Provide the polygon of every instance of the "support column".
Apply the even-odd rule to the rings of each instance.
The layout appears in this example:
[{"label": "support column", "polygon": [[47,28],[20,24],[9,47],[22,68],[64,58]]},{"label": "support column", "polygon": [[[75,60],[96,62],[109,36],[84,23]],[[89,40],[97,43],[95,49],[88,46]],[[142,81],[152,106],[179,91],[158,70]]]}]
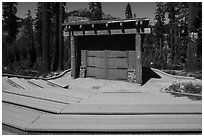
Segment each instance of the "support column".
[{"label": "support column", "polygon": [[76,36],[71,36],[71,42],[70,40],[71,50],[71,77],[75,79],[76,77],[77,79],[77,63],[78,65],[77,60],[77,40]]},{"label": "support column", "polygon": [[136,68],[135,66],[136,70],[135,69],[136,72],[136,81],[138,84],[142,84],[142,67],[141,52],[141,35],[137,33],[135,39],[135,46],[136,60],[136,66],[135,64]]}]

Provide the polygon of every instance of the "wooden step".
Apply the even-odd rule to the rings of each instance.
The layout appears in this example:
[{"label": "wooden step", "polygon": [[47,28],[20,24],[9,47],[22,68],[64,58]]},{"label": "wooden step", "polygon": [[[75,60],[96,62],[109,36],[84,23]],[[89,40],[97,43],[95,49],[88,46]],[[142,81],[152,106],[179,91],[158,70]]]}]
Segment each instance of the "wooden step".
[{"label": "wooden step", "polygon": [[53,131],[51,132],[60,131],[66,131],[64,132],[73,131],[90,131],[99,132],[103,131],[108,132],[108,131],[117,132],[127,132],[150,131],[169,131],[167,132],[174,131],[201,131],[202,129],[202,115],[56,115],[47,114],[43,115],[27,128],[27,130],[32,131]]},{"label": "wooden step", "polygon": [[67,88],[68,90],[69,84],[67,82],[61,81],[54,79],[56,80],[47,80],[48,84],[53,86],[57,86],[63,88]]},{"label": "wooden step", "polygon": [[[93,97],[94,98],[84,99],[81,101],[80,100],[80,104],[187,104],[188,102],[192,102],[189,98],[189,101],[187,98],[182,100],[183,99],[177,98],[172,96],[172,98],[165,98],[165,97],[163,98],[152,96],[152,98],[148,98],[144,97],[138,98],[132,99],[134,98],[127,99],[129,98],[124,98],[108,99],[96,99]],[[200,105],[200,101],[199,101],[195,102],[195,105],[198,102]]]},{"label": "wooden step", "polygon": [[67,96],[65,95],[57,94],[57,90],[56,89],[55,93],[51,92],[49,92],[49,89],[37,89],[39,90],[33,89],[29,89],[25,90],[19,89],[12,89],[14,90],[10,89],[12,90],[4,90],[3,92],[7,93],[14,94],[21,96],[27,96],[25,97],[35,98],[43,100],[47,100],[51,101],[56,102],[67,104],[73,103],[77,103],[81,100],[78,98],[72,97],[67,95]]},{"label": "wooden step", "polygon": [[7,93],[3,92],[2,95],[2,100],[3,102],[10,103],[23,106],[32,108],[40,110],[45,111],[52,113],[60,113],[67,104],[64,104],[56,102],[45,100],[34,98],[23,96],[18,95],[14,94]]},{"label": "wooden step", "polygon": [[22,79],[15,77],[11,78],[9,78],[10,81],[23,88],[24,89],[38,88],[40,88],[38,86],[31,84],[26,80],[21,78]]},{"label": "wooden step", "polygon": [[70,104],[72,105],[68,105],[61,113],[74,114],[202,114],[202,105],[200,104]]},{"label": "wooden step", "polygon": [[55,89],[59,87],[55,86],[56,87],[49,85],[47,81],[39,79],[31,79],[27,81],[31,82],[29,83],[35,84],[41,87],[42,88],[55,88]]},{"label": "wooden step", "polygon": [[43,112],[38,111],[31,109],[29,109],[27,108],[14,105],[5,103],[2,103],[2,124],[3,124],[14,127],[19,129],[26,130],[26,127],[31,124],[43,114],[46,114]]},{"label": "wooden step", "polygon": [[7,77],[2,77],[2,90],[15,88],[15,86],[9,82],[9,78]]},{"label": "wooden step", "polygon": [[55,96],[59,95],[67,97],[77,98],[78,99],[87,98],[92,94],[95,92],[81,92],[78,90],[67,89],[57,88],[41,88],[35,89],[37,88],[33,88],[31,89],[24,89],[27,91],[32,92],[36,92],[40,94],[42,93],[42,94],[46,93],[44,94],[51,94]]}]

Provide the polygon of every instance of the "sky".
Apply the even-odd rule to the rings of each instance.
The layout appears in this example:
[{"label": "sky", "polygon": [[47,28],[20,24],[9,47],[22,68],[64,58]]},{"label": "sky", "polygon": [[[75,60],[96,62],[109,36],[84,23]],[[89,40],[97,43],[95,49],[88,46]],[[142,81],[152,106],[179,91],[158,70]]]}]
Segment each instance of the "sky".
[{"label": "sky", "polygon": [[[136,17],[146,17],[150,18],[150,22],[154,22],[154,14],[156,10],[156,3],[154,2],[130,2],[131,7],[132,11],[132,14],[136,13]],[[128,2],[102,2],[102,9],[105,14],[109,14],[114,17],[126,18],[125,17],[125,10],[127,3]],[[19,2],[17,7],[18,9],[17,16],[22,17],[20,18],[25,18],[25,16],[29,9],[30,11],[31,9],[31,14],[34,18],[35,16],[35,10],[37,6],[37,2]],[[68,12],[77,9],[81,9],[88,8],[89,7],[88,2],[67,2],[66,11]]]}]

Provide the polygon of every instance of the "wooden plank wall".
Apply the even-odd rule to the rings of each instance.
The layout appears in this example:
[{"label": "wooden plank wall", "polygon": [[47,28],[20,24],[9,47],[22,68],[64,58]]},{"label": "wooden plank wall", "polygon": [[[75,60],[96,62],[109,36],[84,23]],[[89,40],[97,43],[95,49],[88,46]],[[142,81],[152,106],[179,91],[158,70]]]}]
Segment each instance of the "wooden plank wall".
[{"label": "wooden plank wall", "polygon": [[121,79],[126,80],[127,78],[127,55],[126,51],[107,51],[106,55],[107,57],[107,64],[108,68],[107,69],[107,78],[112,80],[116,79],[123,80]]},{"label": "wooden plank wall", "polygon": [[136,55],[135,51],[128,51],[128,69],[135,69],[136,67]]},{"label": "wooden plank wall", "polygon": [[91,51],[81,50],[81,66],[87,66],[87,76],[92,77],[106,79],[121,79],[126,80],[127,78],[128,58],[127,60],[128,53],[127,51],[123,51],[107,50]]},{"label": "wooden plank wall", "polygon": [[[135,64],[136,60],[135,62],[136,55],[134,50],[130,50],[126,51],[126,53],[127,59],[122,60],[123,61],[121,62],[127,61],[128,69],[135,69],[136,63]],[[101,56],[99,55],[103,53],[100,53],[101,51],[100,52],[94,51],[81,50],[81,66],[85,66],[87,65],[86,62],[87,64],[86,56],[89,54],[90,55],[92,55]],[[119,64],[124,64],[119,62],[122,61],[120,60],[119,61],[118,59],[117,64],[121,65]],[[125,54],[124,50],[121,55],[118,56],[124,56]],[[113,51],[116,53],[120,53],[122,51],[117,52],[119,51]],[[112,63],[111,61],[110,65]],[[87,54],[85,53],[89,53]],[[107,56],[109,56],[108,54]],[[113,54],[112,56],[114,56]]]},{"label": "wooden plank wall", "polygon": [[87,50],[81,50],[81,66],[86,66],[87,65],[86,62],[87,62],[86,59],[87,54]]},{"label": "wooden plank wall", "polygon": [[105,57],[104,51],[87,51],[87,57],[83,57],[87,59],[87,76],[94,77],[102,79],[105,79],[105,60],[104,55]]}]

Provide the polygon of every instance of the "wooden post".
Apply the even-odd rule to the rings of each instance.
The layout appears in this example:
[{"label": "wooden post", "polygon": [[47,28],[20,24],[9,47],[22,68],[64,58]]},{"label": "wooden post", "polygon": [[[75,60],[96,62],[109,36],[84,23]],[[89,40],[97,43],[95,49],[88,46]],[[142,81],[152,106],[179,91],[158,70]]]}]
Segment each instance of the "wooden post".
[{"label": "wooden post", "polygon": [[106,49],[104,52],[104,59],[105,67],[104,65],[105,69],[105,79],[108,79],[108,66],[107,57],[108,51]]},{"label": "wooden post", "polygon": [[85,60],[84,65],[86,69],[87,67],[87,50],[85,50]]},{"label": "wooden post", "polygon": [[136,67],[135,65],[136,71],[135,69],[136,73],[136,81],[138,84],[142,84],[142,68],[141,53],[141,35],[137,33],[136,35],[135,42],[135,46],[136,60]]},{"label": "wooden post", "polygon": [[73,78],[77,78],[77,46],[76,48],[77,44],[77,41],[75,36],[71,36],[71,42],[70,40],[71,48],[71,77]]},{"label": "wooden post", "polygon": [[127,62],[126,60],[127,64],[127,76],[126,74],[127,78],[126,76],[128,82],[128,77],[129,65],[129,50],[127,50],[126,53],[126,58]]}]

